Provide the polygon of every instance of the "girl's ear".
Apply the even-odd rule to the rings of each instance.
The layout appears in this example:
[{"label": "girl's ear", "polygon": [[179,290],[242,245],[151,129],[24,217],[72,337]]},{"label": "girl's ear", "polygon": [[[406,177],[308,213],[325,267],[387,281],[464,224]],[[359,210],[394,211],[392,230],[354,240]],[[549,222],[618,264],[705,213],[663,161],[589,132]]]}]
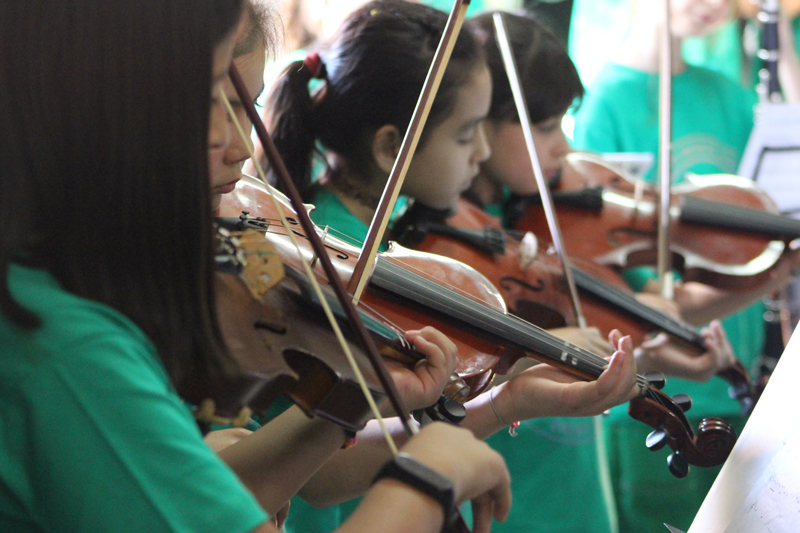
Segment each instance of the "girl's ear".
[{"label": "girl's ear", "polygon": [[387,124],[380,127],[376,132],[373,138],[372,145],[372,155],[378,167],[388,175],[391,171],[393,167],[402,143],[402,137],[398,129],[392,125]]}]

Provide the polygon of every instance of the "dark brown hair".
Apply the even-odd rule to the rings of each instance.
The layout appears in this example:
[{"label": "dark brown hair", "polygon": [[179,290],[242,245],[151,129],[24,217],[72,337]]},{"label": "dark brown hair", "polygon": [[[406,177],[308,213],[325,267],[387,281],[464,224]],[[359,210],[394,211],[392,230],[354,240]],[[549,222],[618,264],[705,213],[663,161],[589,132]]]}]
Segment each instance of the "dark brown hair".
[{"label": "dark brown hair", "polygon": [[[561,114],[578,103],[584,94],[584,88],[576,69],[564,48],[553,33],[530,15],[502,13],[525,95],[530,121],[535,124]],[[479,28],[492,78],[493,88],[492,99],[489,115],[490,120],[520,122],[496,39],[492,13],[484,13],[473,18],[472,22]]]},{"label": "dark brown hair", "polygon": [[229,34],[239,17],[242,0],[139,0],[135,2],[109,2],[105,0],[71,0],[67,2],[27,0],[0,3],[0,47],[5,51],[0,67],[0,151],[4,155],[0,178],[0,310],[20,327],[37,328],[42,319],[19,305],[10,294],[8,284],[9,264],[20,260],[48,270],[68,292],[114,307],[138,325],[150,337],[180,394],[193,401],[217,372],[224,372],[228,365],[215,317],[210,200],[207,151],[213,47]]},{"label": "dark brown hair", "polygon": [[275,45],[279,41],[280,27],[272,22],[278,18],[273,11],[271,3],[266,0],[250,0],[245,3],[245,10],[247,18],[245,31],[237,39],[234,49],[234,59],[251,53],[259,47],[266,49],[268,53],[273,53]]},{"label": "dark brown hair", "polygon": [[[289,171],[302,194],[307,194],[311,183],[311,160],[317,143],[345,158],[355,172],[366,176],[373,161],[370,145],[373,135],[383,125],[392,124],[404,135],[447,20],[445,13],[423,5],[401,0],[373,0],[349,15],[332,40],[319,53],[323,65],[319,76],[323,78],[323,88],[312,96],[308,85],[313,74],[299,61],[288,66],[272,90],[267,106],[270,130]],[[482,54],[469,25],[465,24],[455,44],[450,62],[444,75],[426,125],[427,132],[446,118],[454,106],[458,88],[466,82],[476,66],[482,63]],[[424,133],[420,145],[425,141]]]}]

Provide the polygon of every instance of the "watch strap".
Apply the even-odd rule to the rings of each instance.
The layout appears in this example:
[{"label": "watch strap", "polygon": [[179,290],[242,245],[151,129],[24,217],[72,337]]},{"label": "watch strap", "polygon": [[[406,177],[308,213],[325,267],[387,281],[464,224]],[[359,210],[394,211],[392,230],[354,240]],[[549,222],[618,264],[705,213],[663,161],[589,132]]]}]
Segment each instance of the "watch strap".
[{"label": "watch strap", "polygon": [[439,502],[444,512],[444,519],[443,532],[459,517],[455,504],[454,486],[448,478],[405,453],[401,452],[383,466],[374,479],[373,483],[385,478],[395,479],[427,495]]}]

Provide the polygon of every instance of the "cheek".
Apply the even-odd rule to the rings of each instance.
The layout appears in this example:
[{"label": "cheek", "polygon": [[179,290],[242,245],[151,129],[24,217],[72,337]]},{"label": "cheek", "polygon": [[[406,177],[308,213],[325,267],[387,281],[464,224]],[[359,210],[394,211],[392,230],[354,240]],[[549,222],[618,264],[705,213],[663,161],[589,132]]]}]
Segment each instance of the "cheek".
[{"label": "cheek", "polygon": [[528,155],[526,152],[522,156],[507,162],[508,168],[506,174],[507,175],[506,184],[514,193],[523,195],[532,194],[538,191],[538,189]]},{"label": "cheek", "polygon": [[218,175],[223,162],[224,151],[220,150],[210,150],[208,154],[209,172],[210,180],[213,187],[215,183],[215,179]]}]

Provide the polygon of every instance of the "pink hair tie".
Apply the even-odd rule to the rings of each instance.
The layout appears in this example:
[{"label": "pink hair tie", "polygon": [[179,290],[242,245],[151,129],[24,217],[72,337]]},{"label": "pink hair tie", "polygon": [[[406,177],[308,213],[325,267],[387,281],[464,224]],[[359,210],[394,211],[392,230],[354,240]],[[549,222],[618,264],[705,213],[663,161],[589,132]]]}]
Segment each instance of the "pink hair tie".
[{"label": "pink hair tie", "polygon": [[308,69],[311,74],[312,78],[321,78],[324,70],[324,66],[320,57],[317,52],[309,53],[303,61],[303,65]]}]

